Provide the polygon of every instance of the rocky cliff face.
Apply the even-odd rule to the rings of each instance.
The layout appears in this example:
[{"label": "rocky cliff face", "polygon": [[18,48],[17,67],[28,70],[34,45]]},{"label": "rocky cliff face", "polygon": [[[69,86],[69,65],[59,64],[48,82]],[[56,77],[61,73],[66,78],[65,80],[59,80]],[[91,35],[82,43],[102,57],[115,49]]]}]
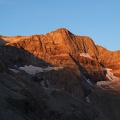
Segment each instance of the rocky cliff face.
[{"label": "rocky cliff face", "polygon": [[[48,63],[49,63],[54,66],[75,66],[74,62],[72,60],[69,56],[68,53],[70,53],[80,62],[84,69],[86,69],[87,73],[83,73],[86,77],[88,73],[91,79],[95,81],[106,80],[105,75],[100,63],[99,64],[98,58],[99,57],[101,53],[98,50],[92,39],[86,36],[78,36],[73,34],[69,31],[63,28],[62,28],[55,31],[48,33],[45,35],[36,35],[24,37],[20,36],[12,37],[7,37],[1,36],[1,39],[7,43],[6,45],[7,47],[11,46],[23,49],[23,52],[22,54],[28,54],[24,52],[24,51],[28,51],[36,57],[31,57],[28,55],[29,57],[24,56],[24,59],[25,57],[27,63],[37,64],[38,66],[38,62],[36,59],[38,58],[43,60]],[[83,54],[84,52],[84,55],[81,55],[81,53]],[[86,56],[89,55],[90,57]],[[4,43],[2,42],[1,42],[2,44]]]},{"label": "rocky cliff face", "polygon": [[120,77],[120,50],[116,51],[110,51],[100,46],[97,46],[97,48],[99,52],[98,59],[100,60],[98,60],[101,64],[107,68],[111,68],[113,73],[115,74],[113,75]]}]

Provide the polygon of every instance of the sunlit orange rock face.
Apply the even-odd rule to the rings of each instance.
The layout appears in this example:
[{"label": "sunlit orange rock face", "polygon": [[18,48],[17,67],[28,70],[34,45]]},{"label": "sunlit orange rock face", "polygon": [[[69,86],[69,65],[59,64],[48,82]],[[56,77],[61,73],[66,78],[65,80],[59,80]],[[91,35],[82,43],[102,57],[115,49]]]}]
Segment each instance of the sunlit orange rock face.
[{"label": "sunlit orange rock face", "polygon": [[74,35],[67,30],[65,29],[58,29],[58,30],[51,32],[45,35],[35,35],[27,37],[21,37],[14,42],[13,38],[11,38],[11,42],[9,39],[9,45],[19,47],[25,48],[23,49],[27,50],[32,53],[36,56],[41,58],[45,60],[45,61],[49,61],[51,63],[55,65],[66,64],[62,61],[66,60],[63,58],[69,59],[68,52],[72,53],[73,54],[79,54],[81,52],[86,52],[90,54],[90,56],[91,56],[96,59],[98,53],[93,41],[88,37],[86,37],[82,36],[82,37]]},{"label": "sunlit orange rock face", "polygon": [[116,51],[110,51],[100,46],[97,46],[98,52],[99,50],[98,61],[102,64],[107,68],[111,68],[112,70],[112,74],[113,72],[115,76],[120,77],[120,50]]},{"label": "sunlit orange rock face", "polygon": [[[87,71],[86,75],[86,77],[88,73],[90,75],[92,79],[97,80],[106,80],[105,75],[103,70],[101,64],[103,64],[103,66],[112,68],[114,73],[118,76],[120,75],[120,71],[118,70],[120,67],[119,68],[120,64],[118,63],[120,59],[120,51],[116,52],[112,52],[105,49],[105,51],[104,52],[104,48],[95,45],[92,39],[86,36],[78,36],[73,34],[69,31],[63,28],[62,28],[57,30],[46,34],[47,35],[41,35],[25,36],[7,37],[1,36],[1,38],[7,42],[8,42],[6,45],[14,46],[18,48],[22,48],[28,51],[37,57],[55,66],[64,66],[62,67],[69,66],[76,66],[75,64],[69,56],[68,53],[71,53],[75,58],[84,68]],[[81,56],[80,57],[80,53],[88,53],[91,57],[92,58]]]}]

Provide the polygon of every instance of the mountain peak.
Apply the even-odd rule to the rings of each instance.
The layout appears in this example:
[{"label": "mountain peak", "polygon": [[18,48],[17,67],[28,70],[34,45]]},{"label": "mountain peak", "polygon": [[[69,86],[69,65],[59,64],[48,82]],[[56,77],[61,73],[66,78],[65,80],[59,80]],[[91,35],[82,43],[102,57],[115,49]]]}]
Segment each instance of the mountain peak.
[{"label": "mountain peak", "polygon": [[68,29],[64,28],[58,28],[58,29],[51,32],[49,33],[59,33],[64,35],[65,34],[72,34]]},{"label": "mountain peak", "polygon": [[70,31],[68,29],[64,28],[59,28],[54,31]]}]

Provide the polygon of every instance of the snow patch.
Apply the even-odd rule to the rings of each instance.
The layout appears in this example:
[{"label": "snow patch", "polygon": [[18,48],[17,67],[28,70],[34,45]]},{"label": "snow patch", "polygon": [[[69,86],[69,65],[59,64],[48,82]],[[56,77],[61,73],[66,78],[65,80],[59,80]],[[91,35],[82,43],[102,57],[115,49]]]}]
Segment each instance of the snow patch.
[{"label": "snow patch", "polygon": [[98,83],[97,81],[97,86],[101,87],[104,86],[108,86],[110,82],[111,81],[99,81]]},{"label": "snow patch", "polygon": [[113,73],[111,71],[112,69],[107,68],[107,72],[106,76],[110,81],[114,82],[119,81],[119,78],[113,75]]},{"label": "snow patch", "polygon": [[43,68],[31,65],[27,66],[26,64],[24,67],[19,67],[20,70],[23,70],[27,73],[33,75],[37,74],[36,73],[49,71],[54,70],[58,70],[64,68],[62,67],[50,67],[48,66],[47,68]]},{"label": "snow patch", "polygon": [[109,86],[110,88],[110,84],[114,82],[120,81],[120,79],[118,77],[114,76],[112,72],[111,71],[112,69],[107,68],[103,68],[104,71],[105,69],[107,73],[106,76],[109,80],[107,81],[101,81],[97,82],[97,86],[101,87],[104,86]]},{"label": "snow patch", "polygon": [[19,71],[15,69],[9,68],[8,69],[10,70],[14,72],[14,73],[18,73]]},{"label": "snow patch", "polygon": [[80,56],[86,57],[92,59],[94,59],[87,53],[80,53]]},{"label": "snow patch", "polygon": [[84,75],[84,77],[88,84],[90,84],[92,87],[93,85],[92,83],[89,78],[88,80]]}]

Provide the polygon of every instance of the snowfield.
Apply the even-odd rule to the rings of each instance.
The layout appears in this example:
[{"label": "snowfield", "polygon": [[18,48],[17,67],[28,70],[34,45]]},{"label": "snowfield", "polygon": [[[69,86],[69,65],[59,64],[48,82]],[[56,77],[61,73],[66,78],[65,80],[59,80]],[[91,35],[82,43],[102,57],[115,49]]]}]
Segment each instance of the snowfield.
[{"label": "snowfield", "polygon": [[106,81],[103,81],[97,82],[97,86],[102,87],[103,86],[107,86],[111,87],[110,83],[111,84],[115,82],[119,82],[120,80],[118,77],[114,76],[112,72],[110,71],[113,69],[106,68],[102,68],[107,71],[106,77],[110,80]]}]

